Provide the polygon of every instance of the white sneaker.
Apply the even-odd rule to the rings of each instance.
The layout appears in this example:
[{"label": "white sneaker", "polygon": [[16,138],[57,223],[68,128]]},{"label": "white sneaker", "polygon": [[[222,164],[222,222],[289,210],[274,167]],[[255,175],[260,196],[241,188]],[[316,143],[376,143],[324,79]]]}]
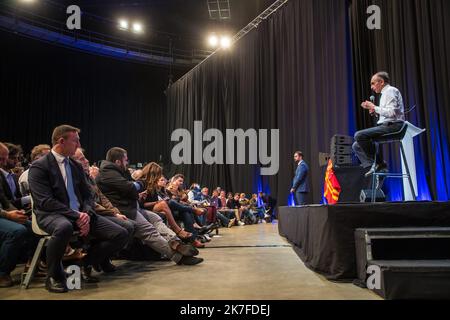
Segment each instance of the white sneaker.
[{"label": "white sneaker", "polygon": [[270,218],[270,215],[266,214],[264,216],[265,220],[266,218]]},{"label": "white sneaker", "polygon": [[240,226],[244,226],[246,224],[244,222],[240,221],[238,221],[238,225]]},{"label": "white sneaker", "polygon": [[266,220],[262,220],[262,223],[265,224],[268,222]]}]

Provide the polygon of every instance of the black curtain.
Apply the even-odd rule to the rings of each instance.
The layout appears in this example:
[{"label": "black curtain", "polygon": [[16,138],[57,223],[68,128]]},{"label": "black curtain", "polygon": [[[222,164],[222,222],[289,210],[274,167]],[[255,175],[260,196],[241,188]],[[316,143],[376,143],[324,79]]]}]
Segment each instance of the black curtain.
[{"label": "black curtain", "polygon": [[[410,122],[428,131],[417,139],[416,157],[420,199],[429,199],[446,200],[450,199],[450,160],[449,151],[450,125],[450,0],[353,0],[351,7],[353,50],[355,93],[358,104],[370,95],[370,78],[373,73],[382,70],[389,71],[392,84],[402,92],[406,109],[418,106],[406,116]],[[370,31],[366,26],[366,8],[373,3],[381,8],[381,30]],[[357,107],[357,120],[358,128],[364,128],[372,125],[371,120],[361,108]],[[401,198],[402,187],[399,181],[394,181],[389,184],[392,199],[396,200]],[[399,169],[398,148],[385,150],[392,167]]]},{"label": "black curtain", "polygon": [[194,120],[202,121],[204,129],[217,128],[225,134],[225,129],[280,129],[280,168],[277,176],[259,177],[259,167],[248,165],[188,165],[172,166],[170,171],[184,173],[189,183],[195,181],[210,187],[220,186],[228,191],[249,193],[261,190],[266,191],[270,188],[272,195],[277,198],[280,204],[286,204],[295,168],[293,153],[297,150],[303,151],[310,168],[311,200],[318,202],[322,199],[323,187],[323,170],[319,167],[318,152],[328,152],[331,136],[337,133],[345,134],[354,133],[354,113],[350,39],[346,0],[306,0],[302,1],[291,1],[239,41],[230,51],[219,51],[173,85],[168,96],[169,132],[179,128],[186,128],[193,134]]},{"label": "black curtain", "polygon": [[1,31],[0,33],[2,46],[0,65],[0,95],[1,99],[0,128],[0,141],[8,141],[22,145],[27,154],[35,144],[50,143],[52,130],[57,125],[67,123],[81,128],[81,142],[91,162],[104,159],[107,150],[114,146],[121,146],[128,150],[131,163],[145,162],[158,159],[167,152],[166,99],[164,94],[168,81],[169,69],[131,63],[69,50]]}]

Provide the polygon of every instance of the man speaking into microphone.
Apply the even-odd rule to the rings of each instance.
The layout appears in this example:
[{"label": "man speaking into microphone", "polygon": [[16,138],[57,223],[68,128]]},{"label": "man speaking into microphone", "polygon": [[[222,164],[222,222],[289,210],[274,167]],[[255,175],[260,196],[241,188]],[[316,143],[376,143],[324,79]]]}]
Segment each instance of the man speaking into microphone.
[{"label": "man speaking into microphone", "polygon": [[379,116],[379,120],[376,127],[371,128],[359,131],[355,133],[355,138],[356,142],[353,145],[353,149],[364,168],[372,167],[366,174],[366,178],[375,172],[387,171],[387,164],[385,163],[381,154],[377,155],[376,167],[372,166],[374,162],[376,151],[375,143],[376,139],[386,134],[398,132],[402,127],[405,120],[403,99],[399,90],[389,84],[390,82],[389,74],[386,72],[378,72],[371,78],[371,89],[376,93],[381,95],[379,107],[374,104],[374,97],[370,97],[372,101],[366,101],[361,104],[362,108],[368,110],[370,114]]}]

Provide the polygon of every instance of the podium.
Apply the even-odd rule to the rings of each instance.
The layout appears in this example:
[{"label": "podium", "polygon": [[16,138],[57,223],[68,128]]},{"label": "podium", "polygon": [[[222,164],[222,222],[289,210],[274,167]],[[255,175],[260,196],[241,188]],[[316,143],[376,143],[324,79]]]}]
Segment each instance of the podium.
[{"label": "podium", "polygon": [[406,158],[407,164],[405,162],[402,156],[400,156],[402,163],[402,173],[407,175],[407,171],[406,164],[409,168],[409,172],[414,188],[414,192],[412,191],[410,186],[408,180],[404,179],[403,181],[404,195],[404,201],[415,201],[418,195],[417,179],[416,170],[415,155],[414,142],[414,138],[426,131],[426,129],[421,129],[406,121],[407,127],[408,127],[405,135],[401,142],[403,146]]}]

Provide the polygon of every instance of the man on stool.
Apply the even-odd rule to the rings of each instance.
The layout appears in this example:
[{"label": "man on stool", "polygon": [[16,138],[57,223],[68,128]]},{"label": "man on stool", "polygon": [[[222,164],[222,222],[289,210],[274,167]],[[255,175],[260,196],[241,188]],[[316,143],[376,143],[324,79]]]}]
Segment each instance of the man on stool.
[{"label": "man on stool", "polygon": [[[378,94],[381,94],[380,102],[380,106],[376,106],[373,102],[366,101],[361,104],[362,108],[369,110],[370,114],[374,116],[377,115],[380,117],[376,127],[371,128],[359,131],[355,133],[355,138],[356,142],[353,145],[353,149],[364,168],[372,167],[366,174],[366,178],[376,172],[387,171],[387,165],[384,161],[381,154],[376,155],[376,146],[374,140],[386,134],[398,132],[402,127],[405,120],[404,113],[404,106],[402,96],[398,89],[390,85],[389,73],[385,72],[378,72],[371,78],[371,89]],[[376,167],[373,166],[375,155],[377,159]]]}]

